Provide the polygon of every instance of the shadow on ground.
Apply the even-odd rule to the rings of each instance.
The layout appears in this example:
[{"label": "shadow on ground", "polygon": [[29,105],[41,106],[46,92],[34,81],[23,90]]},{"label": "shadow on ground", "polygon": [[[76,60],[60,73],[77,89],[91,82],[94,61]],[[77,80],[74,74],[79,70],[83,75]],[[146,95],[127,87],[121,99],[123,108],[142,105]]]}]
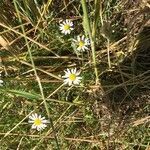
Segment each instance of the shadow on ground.
[{"label": "shadow on ground", "polygon": [[122,63],[121,63],[112,71],[105,72],[101,77],[103,86],[107,96],[109,99],[109,104],[105,104],[110,107],[108,108],[111,110],[116,113],[118,113],[122,115],[127,117],[131,114],[137,111],[138,111],[148,104],[150,99],[148,98],[150,94],[149,95],[150,85],[150,26],[145,26],[139,35],[137,39],[138,43],[137,42],[136,48],[132,54],[132,55],[127,56]]}]

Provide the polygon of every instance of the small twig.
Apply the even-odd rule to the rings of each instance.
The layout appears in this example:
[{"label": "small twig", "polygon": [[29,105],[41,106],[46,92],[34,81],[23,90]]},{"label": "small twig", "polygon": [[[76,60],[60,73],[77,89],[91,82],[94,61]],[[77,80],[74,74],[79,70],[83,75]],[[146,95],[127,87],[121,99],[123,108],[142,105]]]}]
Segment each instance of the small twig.
[{"label": "small twig", "polygon": [[49,51],[55,55],[55,56],[59,57],[59,55],[52,51],[47,47],[36,41],[25,35],[24,34],[17,31],[12,28],[5,25],[1,23],[0,22],[0,26],[2,26],[2,27],[11,31],[19,35],[20,35],[30,41],[34,43],[40,47],[48,51]]},{"label": "small twig", "polygon": [[108,37],[107,40],[107,53],[108,63],[109,69],[111,69],[111,65],[110,54],[110,42]]}]

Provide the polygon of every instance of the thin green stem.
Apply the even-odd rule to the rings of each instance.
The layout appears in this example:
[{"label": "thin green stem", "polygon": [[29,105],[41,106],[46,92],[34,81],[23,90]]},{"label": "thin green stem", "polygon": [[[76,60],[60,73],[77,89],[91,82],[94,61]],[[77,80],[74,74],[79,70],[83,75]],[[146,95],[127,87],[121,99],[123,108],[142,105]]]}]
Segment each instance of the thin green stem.
[{"label": "thin green stem", "polygon": [[91,43],[92,56],[93,66],[94,64],[95,78],[96,76],[95,80],[96,86],[99,82],[98,74],[98,70],[96,66],[96,60],[95,45],[95,41],[92,35],[92,33],[90,23],[89,21],[87,7],[86,0],[81,0],[82,7],[83,11],[83,20],[84,24],[82,25],[86,26],[83,28],[86,29],[88,34],[89,34],[90,41]]},{"label": "thin green stem", "polygon": [[110,54],[110,42],[108,37],[107,40],[107,51],[108,63],[109,69],[111,69],[111,65]]},{"label": "thin green stem", "polygon": [[93,24],[92,31],[93,40],[95,41],[96,35],[96,31],[99,18],[100,12],[100,7],[101,3],[100,5],[100,0],[95,0],[95,7],[94,5],[95,9],[95,12]]},{"label": "thin green stem", "polygon": [[[28,45],[28,40],[27,40],[25,31],[23,25],[21,25],[22,32],[25,36],[24,35],[24,40],[25,40],[29,55],[31,62],[34,72],[34,73],[36,77],[36,79],[38,83],[42,99],[47,113],[48,117],[49,118],[51,127],[54,133],[55,133],[55,131],[52,119],[50,116],[50,114],[46,100],[44,94],[41,82],[36,70],[36,68],[33,60],[32,55],[29,44]],[[16,0],[14,0],[14,4],[17,14],[18,18],[20,23],[22,24],[22,22],[18,8],[16,2]],[[54,134],[57,147],[58,150],[59,150],[59,146],[58,141],[56,134]]]}]

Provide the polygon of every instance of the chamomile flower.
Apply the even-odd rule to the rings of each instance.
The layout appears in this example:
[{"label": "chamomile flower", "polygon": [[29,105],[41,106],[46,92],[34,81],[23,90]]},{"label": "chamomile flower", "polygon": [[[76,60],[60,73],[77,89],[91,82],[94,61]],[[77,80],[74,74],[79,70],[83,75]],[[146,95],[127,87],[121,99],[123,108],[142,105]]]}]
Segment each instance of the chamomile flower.
[{"label": "chamomile flower", "polygon": [[[3,86],[3,80],[0,80],[0,86]],[[0,76],[1,78],[1,73]]]},{"label": "chamomile flower", "polygon": [[0,80],[0,86],[3,86],[3,80]]},{"label": "chamomile flower", "polygon": [[50,122],[44,118],[46,117],[41,117],[41,115],[38,115],[36,112],[35,114],[31,114],[29,117],[29,119],[28,123],[32,123],[32,127],[30,128],[34,129],[38,129],[36,130],[40,131],[46,128],[48,126],[46,124]]},{"label": "chamomile flower", "polygon": [[75,69],[67,69],[65,72],[64,70],[65,74],[65,75],[61,77],[64,78],[64,83],[69,85],[70,86],[74,84],[75,85],[79,85],[81,81],[82,77],[79,77],[80,72],[76,70],[78,69],[74,68]]},{"label": "chamomile flower", "polygon": [[70,34],[73,29],[73,22],[67,19],[67,20],[62,22],[60,25],[60,27],[59,27],[62,33],[66,35],[69,34]]},{"label": "chamomile flower", "polygon": [[83,36],[77,36],[77,40],[73,39],[73,40],[76,44],[78,46],[77,49],[80,53],[82,51],[85,52],[83,51],[90,49],[88,47],[90,44],[90,42],[88,38],[85,38],[84,34]]}]

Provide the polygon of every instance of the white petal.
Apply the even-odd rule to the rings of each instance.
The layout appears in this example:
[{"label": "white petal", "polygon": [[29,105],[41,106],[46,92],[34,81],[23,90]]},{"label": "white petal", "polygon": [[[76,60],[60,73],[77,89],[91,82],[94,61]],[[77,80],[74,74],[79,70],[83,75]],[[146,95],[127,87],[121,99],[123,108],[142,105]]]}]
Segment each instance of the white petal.
[{"label": "white petal", "polygon": [[37,126],[33,124],[31,128],[34,129],[38,128],[37,127]]},{"label": "white petal", "polygon": [[67,33],[70,34],[72,32],[69,30],[67,30]]},{"label": "white petal", "polygon": [[70,80],[68,80],[68,85],[71,86],[72,85],[72,81]]},{"label": "white petal", "polygon": [[69,77],[70,73],[70,70],[69,72],[67,71],[63,71],[65,72],[65,76],[68,77]]},{"label": "white petal", "polygon": [[80,51],[81,51],[81,47],[78,47],[77,50]]},{"label": "white petal", "polygon": [[0,80],[0,86],[3,86],[3,80]]},{"label": "white petal", "polygon": [[67,31],[68,30],[64,31],[64,34],[67,35]]},{"label": "white petal", "polygon": [[[77,76],[80,75],[80,71],[77,71],[76,74]],[[79,78],[77,77],[77,78]]]},{"label": "white petal", "polygon": [[29,116],[30,121],[31,120],[33,120],[35,119],[31,116]]},{"label": "white petal", "polygon": [[34,120],[35,118],[34,114],[33,114],[29,116],[29,119]]},{"label": "white petal", "polygon": [[90,45],[90,41],[87,37],[85,40],[85,43],[88,45]]},{"label": "white petal", "polygon": [[80,36],[77,36],[77,40],[80,41]]},{"label": "white petal", "polygon": [[81,39],[82,39],[83,42],[84,40],[84,34]]},{"label": "white petal", "polygon": [[70,69],[67,68],[68,73],[71,74],[71,73]]},{"label": "white petal", "polygon": [[69,24],[69,20],[67,18],[66,20],[66,24]]},{"label": "white petal", "polygon": [[66,22],[64,21],[61,23],[64,25],[66,25]]},{"label": "white petal", "polygon": [[43,129],[47,127],[47,125],[46,124],[42,124],[42,127]]},{"label": "white petal", "polygon": [[75,75],[77,70],[75,67],[74,70],[72,71]]},{"label": "white petal", "polygon": [[64,27],[63,23],[62,25],[61,23],[59,27],[62,29]]},{"label": "white petal", "polygon": [[36,113],[34,114],[33,115],[35,119],[38,118],[38,114]]},{"label": "white petal", "polygon": [[72,82],[75,84],[79,84],[80,82],[80,80],[76,80]]},{"label": "white petal", "polygon": [[77,77],[76,80],[81,80],[83,78],[81,77]]},{"label": "white petal", "polygon": [[34,123],[34,120],[28,120],[28,123]]},{"label": "white petal", "polygon": [[71,69],[70,73],[71,72],[72,75],[74,73],[74,69]]},{"label": "white petal", "polygon": [[70,26],[73,26],[73,22],[72,23],[71,21]]},{"label": "white petal", "polygon": [[68,84],[69,83],[69,79],[68,78],[64,80],[64,84]]},{"label": "white petal", "polygon": [[41,120],[45,120],[45,117],[41,117]]},{"label": "white petal", "polygon": [[74,39],[73,38],[73,42],[77,43],[78,41]]},{"label": "white petal", "polygon": [[88,50],[87,49],[89,48],[85,46],[84,45],[84,49]]},{"label": "white petal", "polygon": [[37,126],[37,130],[40,131],[44,129],[47,125],[43,124],[39,126]]},{"label": "white petal", "polygon": [[37,126],[37,130],[40,131],[42,130],[41,126]]},{"label": "white petal", "polygon": [[39,119],[41,120],[41,115],[39,115],[38,118]]},{"label": "white petal", "polygon": [[48,123],[50,122],[47,120],[42,120],[42,122],[43,124]]},{"label": "white petal", "polygon": [[64,78],[64,79],[70,77],[68,75],[65,75],[61,77]]},{"label": "white petal", "polygon": [[65,70],[64,69],[65,75],[69,73],[67,72],[69,71]]}]

